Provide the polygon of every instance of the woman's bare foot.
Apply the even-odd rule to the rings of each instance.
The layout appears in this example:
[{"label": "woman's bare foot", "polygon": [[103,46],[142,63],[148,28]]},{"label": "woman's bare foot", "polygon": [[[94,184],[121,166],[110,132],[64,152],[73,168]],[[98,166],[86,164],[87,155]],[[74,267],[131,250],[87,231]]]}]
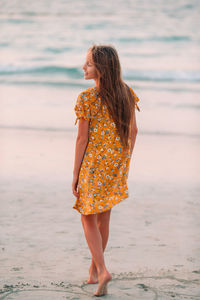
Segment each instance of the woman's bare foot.
[{"label": "woman's bare foot", "polygon": [[94,296],[98,296],[96,297],[102,296],[106,294],[107,294],[107,285],[110,280],[111,282],[112,277],[110,273],[107,271],[105,271],[101,273],[98,277],[99,285],[97,290],[94,294]]},{"label": "woman's bare foot", "polygon": [[89,284],[94,284],[98,282],[97,270],[95,264],[93,264],[93,261],[92,263],[89,270],[89,278],[87,282]]}]

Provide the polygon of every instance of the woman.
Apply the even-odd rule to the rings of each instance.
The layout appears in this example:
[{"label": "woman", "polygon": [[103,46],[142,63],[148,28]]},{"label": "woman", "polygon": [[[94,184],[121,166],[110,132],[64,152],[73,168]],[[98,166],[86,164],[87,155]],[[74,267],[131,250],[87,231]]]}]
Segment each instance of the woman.
[{"label": "woman", "polygon": [[94,45],[87,51],[86,61],[83,66],[84,74],[84,78],[87,80],[93,79],[97,85],[80,93],[74,108],[77,117],[75,125],[79,119],[78,126],[78,133],[76,143],[74,168],[73,175],[72,190],[77,199],[73,208],[81,213],[81,219],[85,235],[92,257],[91,267],[90,265],[88,283],[98,283],[98,288],[94,295],[101,296],[107,293],[107,284],[112,278],[105,265],[104,256],[104,252],[108,240],[110,215],[112,207],[128,197],[128,192],[127,181],[130,161],[136,138],[137,133],[137,129],[135,113],[135,106],[140,111],[137,104],[138,98],[131,88],[121,79],[121,68],[117,52],[113,46],[103,45]]}]

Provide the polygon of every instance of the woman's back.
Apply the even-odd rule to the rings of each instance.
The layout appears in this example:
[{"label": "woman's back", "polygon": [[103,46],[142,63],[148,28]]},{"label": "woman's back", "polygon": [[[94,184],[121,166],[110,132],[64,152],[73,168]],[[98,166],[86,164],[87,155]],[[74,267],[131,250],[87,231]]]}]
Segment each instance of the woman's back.
[{"label": "woman's back", "polygon": [[[77,116],[75,123],[76,124],[78,119],[83,118],[89,121],[89,135],[88,144],[83,159],[79,175],[78,188],[81,196],[76,202],[73,208],[77,209],[80,213],[87,214],[92,214],[105,211],[113,207],[114,205],[128,197],[127,179],[128,175],[130,160],[130,147],[131,141],[129,137],[129,149],[125,151],[115,124],[107,109],[106,105],[102,105],[102,112],[100,108],[101,100],[96,87],[86,89],[86,90],[79,94],[76,104],[74,108]],[[139,109],[136,102],[139,100],[131,88],[132,93],[134,94],[136,106]]]}]

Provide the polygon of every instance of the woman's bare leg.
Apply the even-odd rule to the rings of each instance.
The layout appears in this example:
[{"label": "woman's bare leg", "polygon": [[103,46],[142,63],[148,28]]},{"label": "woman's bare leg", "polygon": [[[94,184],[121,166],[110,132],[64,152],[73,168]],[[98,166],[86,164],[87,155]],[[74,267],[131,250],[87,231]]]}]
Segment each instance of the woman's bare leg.
[{"label": "woman's bare leg", "polygon": [[99,296],[104,294],[106,289],[107,284],[112,278],[111,274],[110,274],[106,268],[104,258],[101,234],[97,224],[97,215],[81,215],[81,219],[83,224],[84,231],[86,239],[97,269],[98,278],[99,284],[98,288],[95,294],[93,295]]},{"label": "woman's bare leg", "polygon": [[[109,210],[102,213],[98,213],[97,216],[97,224],[101,235],[102,241],[103,253],[106,247],[109,235],[109,226],[111,210]],[[91,267],[90,265],[89,274],[89,278],[87,282],[90,283],[97,283],[98,279],[97,275],[97,271],[95,263],[93,258],[92,257]]]}]

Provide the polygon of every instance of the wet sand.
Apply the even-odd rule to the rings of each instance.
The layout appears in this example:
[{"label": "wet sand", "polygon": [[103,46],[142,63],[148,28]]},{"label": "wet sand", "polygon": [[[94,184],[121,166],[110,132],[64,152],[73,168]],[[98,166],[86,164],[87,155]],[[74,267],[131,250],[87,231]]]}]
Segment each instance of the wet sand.
[{"label": "wet sand", "polygon": [[[0,151],[1,163],[0,182],[0,199],[1,203],[0,218],[0,274],[0,299],[90,299],[98,285],[86,285],[91,257],[84,237],[78,212],[72,209],[75,199],[71,191],[71,184],[76,131],[72,132],[61,132],[1,129],[2,147]],[[139,133],[133,155],[129,175],[129,198],[114,207],[111,214],[110,235],[105,254],[106,265],[114,278],[108,286],[108,294],[104,299],[164,299],[200,299],[200,249],[199,230],[200,226],[199,211],[200,205],[199,176],[200,166],[197,158],[200,148],[199,140],[193,137],[140,135]]]}]

